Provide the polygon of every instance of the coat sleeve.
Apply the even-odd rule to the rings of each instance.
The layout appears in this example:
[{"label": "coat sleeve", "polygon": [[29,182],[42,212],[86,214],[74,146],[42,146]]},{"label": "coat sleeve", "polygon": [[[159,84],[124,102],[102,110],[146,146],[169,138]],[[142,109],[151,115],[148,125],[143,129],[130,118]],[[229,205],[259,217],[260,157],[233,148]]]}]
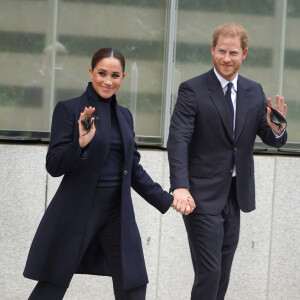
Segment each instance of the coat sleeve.
[{"label": "coat sleeve", "polygon": [[72,171],[79,164],[81,160],[85,158],[86,149],[80,149],[79,142],[78,131],[77,124],[78,124],[74,114],[72,112],[66,105],[64,101],[58,103],[55,108],[53,115],[50,140],[48,151],[46,157],[46,168],[51,176],[56,177],[66,174]]},{"label": "coat sleeve", "polygon": [[185,83],[183,83],[179,86],[178,97],[171,119],[167,146],[170,171],[170,181],[171,185],[170,190],[172,191],[178,188],[189,188],[188,163],[188,150],[190,141],[191,141],[194,130],[197,111],[197,107],[193,90]]},{"label": "coat sleeve", "polygon": [[[131,187],[143,198],[150,204],[157,209],[162,213],[164,213],[169,209],[171,205],[174,197],[162,189],[161,185],[156,182],[154,182],[147,172],[144,169],[140,163],[140,154],[137,149],[137,145],[138,144],[134,143],[134,149],[132,165],[131,176]],[[130,125],[133,131],[133,121],[131,113],[128,110],[128,115],[130,118]]]},{"label": "coat sleeve", "polygon": [[277,138],[269,125],[268,125],[266,117],[267,113],[267,100],[264,93],[262,88],[260,84],[259,86],[261,91],[262,99],[263,97],[262,104],[263,102],[261,113],[260,121],[257,133],[260,138],[261,138],[262,142],[272,147],[280,148],[281,147],[286,143],[287,139],[287,133],[286,129],[284,133],[281,137]]}]

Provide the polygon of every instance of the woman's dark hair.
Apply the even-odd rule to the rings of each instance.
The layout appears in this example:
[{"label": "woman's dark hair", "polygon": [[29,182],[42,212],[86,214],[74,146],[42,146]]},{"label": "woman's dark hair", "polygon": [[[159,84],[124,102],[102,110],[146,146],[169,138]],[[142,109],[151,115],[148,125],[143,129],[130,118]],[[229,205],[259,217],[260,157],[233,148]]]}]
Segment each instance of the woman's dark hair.
[{"label": "woman's dark hair", "polygon": [[91,62],[91,67],[93,71],[96,66],[102,59],[110,57],[113,57],[119,60],[121,64],[123,73],[125,72],[125,59],[124,57],[119,50],[111,48],[100,48],[93,56]]}]

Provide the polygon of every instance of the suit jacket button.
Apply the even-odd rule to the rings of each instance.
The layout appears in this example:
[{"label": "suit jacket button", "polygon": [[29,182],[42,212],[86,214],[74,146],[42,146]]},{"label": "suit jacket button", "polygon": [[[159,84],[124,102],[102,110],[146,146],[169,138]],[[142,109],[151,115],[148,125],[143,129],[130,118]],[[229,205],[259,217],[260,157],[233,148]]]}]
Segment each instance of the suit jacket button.
[{"label": "suit jacket button", "polygon": [[234,151],[236,152],[238,150],[237,147],[234,147]]},{"label": "suit jacket button", "polygon": [[230,169],[230,173],[234,172],[233,171],[233,169]]},{"label": "suit jacket button", "polygon": [[126,170],[122,173],[125,175],[129,174],[128,173],[128,171]]}]

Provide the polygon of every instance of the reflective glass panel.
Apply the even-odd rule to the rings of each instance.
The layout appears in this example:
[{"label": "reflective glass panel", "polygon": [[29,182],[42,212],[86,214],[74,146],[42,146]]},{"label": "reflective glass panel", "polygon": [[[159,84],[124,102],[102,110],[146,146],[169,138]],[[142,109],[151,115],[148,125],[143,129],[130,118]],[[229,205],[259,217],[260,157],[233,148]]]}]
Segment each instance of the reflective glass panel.
[{"label": "reflective glass panel", "polygon": [[286,97],[288,105],[288,131],[289,137],[288,139],[289,143],[300,143],[300,100],[299,93],[300,71],[300,38],[299,34],[300,22],[300,2],[296,0],[288,0],[287,3],[286,28],[285,41],[284,64],[283,81],[283,95]]},{"label": "reflective glass panel", "polygon": [[217,26],[227,22],[235,22],[243,25],[248,32],[249,36],[248,54],[239,72],[240,74],[262,84],[266,97],[270,97],[274,101],[276,94],[281,93],[286,99],[288,106],[288,131],[289,135],[288,142],[300,142],[299,127],[300,123],[299,98],[297,94],[297,83],[299,79],[299,67],[297,63],[300,49],[300,43],[298,31],[298,25],[300,6],[298,0],[289,0],[287,10],[284,5],[284,1],[274,0],[262,1],[258,0],[248,1],[233,1],[178,0],[177,28],[176,39],[176,57],[174,65],[172,96],[172,109],[176,101],[178,87],[181,82],[210,70],[213,66],[211,52],[212,35]]},{"label": "reflective glass panel", "polygon": [[[46,95],[50,94],[50,86],[41,83],[45,77],[43,66],[45,45],[50,45],[52,42],[53,28],[53,1],[34,1],[10,0],[10,1],[0,1],[0,62],[2,70],[0,76],[0,122],[1,136],[8,136],[28,137],[32,136],[31,131],[43,131],[49,129],[49,110],[46,114],[43,106],[45,101]],[[51,60],[49,67],[51,69]]]},{"label": "reflective glass panel", "polygon": [[1,63],[4,71],[0,78],[0,104],[1,110],[0,123],[1,135],[8,136],[18,135],[28,137],[40,137],[49,134],[52,112],[57,102],[81,95],[90,79],[89,70],[92,55],[101,47],[111,47],[119,49],[126,58],[126,76],[117,95],[117,99],[120,104],[130,109],[134,118],[136,135],[161,140],[161,133],[163,98],[163,77],[165,50],[166,0],[147,1],[143,0],[122,1],[88,0],[61,0],[57,1],[49,0],[32,1],[16,0],[1,1],[0,12],[3,16],[0,20],[0,39]]}]

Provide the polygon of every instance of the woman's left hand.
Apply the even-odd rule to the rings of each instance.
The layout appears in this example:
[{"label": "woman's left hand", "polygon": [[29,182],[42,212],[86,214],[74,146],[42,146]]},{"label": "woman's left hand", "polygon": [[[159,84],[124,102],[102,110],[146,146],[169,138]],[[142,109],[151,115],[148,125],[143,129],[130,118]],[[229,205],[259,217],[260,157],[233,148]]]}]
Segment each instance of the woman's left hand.
[{"label": "woman's left hand", "polygon": [[93,138],[95,134],[96,130],[96,128],[94,122],[94,118],[91,118],[91,128],[87,131],[81,121],[90,116],[94,113],[95,109],[95,108],[90,106],[89,108],[85,107],[84,111],[81,113],[78,121],[79,131],[79,144],[81,148],[83,148],[87,146]]}]

